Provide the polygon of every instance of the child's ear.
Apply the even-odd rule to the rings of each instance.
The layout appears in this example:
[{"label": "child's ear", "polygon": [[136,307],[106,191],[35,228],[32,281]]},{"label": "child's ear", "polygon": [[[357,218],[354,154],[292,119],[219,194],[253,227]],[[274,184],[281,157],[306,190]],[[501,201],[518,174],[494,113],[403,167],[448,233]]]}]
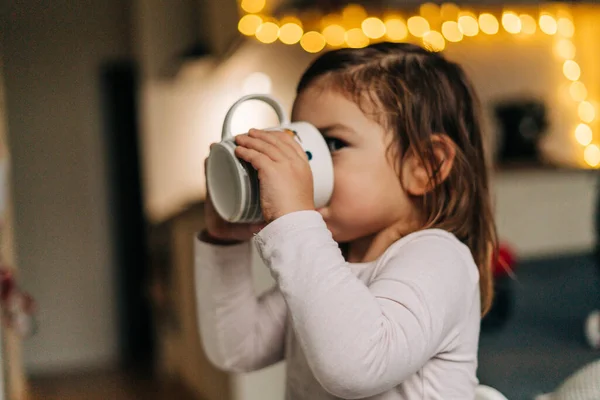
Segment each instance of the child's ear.
[{"label": "child's ear", "polygon": [[[453,166],[456,154],[456,145],[446,134],[434,134],[431,139],[431,145],[433,149],[434,160],[425,158],[424,160],[416,154],[414,149],[410,149],[404,159],[402,169],[402,179],[404,188],[410,195],[417,196],[423,196],[434,188],[438,184],[444,181],[448,176]],[[437,183],[432,180],[435,171],[437,171]]]}]

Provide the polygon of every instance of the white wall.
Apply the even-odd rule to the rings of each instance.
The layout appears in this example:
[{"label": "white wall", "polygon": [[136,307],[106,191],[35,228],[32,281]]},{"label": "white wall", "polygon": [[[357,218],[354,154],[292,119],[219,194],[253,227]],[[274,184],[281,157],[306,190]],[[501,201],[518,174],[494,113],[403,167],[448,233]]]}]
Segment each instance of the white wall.
[{"label": "white wall", "polygon": [[[204,160],[208,153],[209,143],[220,140],[222,123],[229,106],[244,94],[243,84],[246,77],[254,72],[264,72],[272,78],[273,94],[283,102],[287,109],[291,109],[295,91],[295,83],[312,57],[297,48],[280,45],[266,46],[250,41],[241,47],[233,56],[215,68],[213,60],[208,59],[188,64],[174,80],[148,79],[143,85],[141,96],[141,113],[143,145],[145,201],[149,217],[155,221],[164,219],[190,202],[196,201],[204,196]],[[254,102],[241,107],[235,119],[238,132],[253,127],[266,127],[277,122],[268,106]]]},{"label": "white wall", "polygon": [[29,0],[11,3],[3,16],[1,25],[5,31],[4,55],[9,139],[12,154],[17,256],[21,281],[38,301],[40,330],[38,334],[25,342],[25,363],[30,371],[45,371],[96,366],[114,362],[117,355],[113,249],[109,237],[110,210],[107,194],[107,177],[101,127],[99,69],[102,60],[127,54],[127,23],[124,4],[119,0],[107,0],[100,2],[57,0],[46,2]]}]

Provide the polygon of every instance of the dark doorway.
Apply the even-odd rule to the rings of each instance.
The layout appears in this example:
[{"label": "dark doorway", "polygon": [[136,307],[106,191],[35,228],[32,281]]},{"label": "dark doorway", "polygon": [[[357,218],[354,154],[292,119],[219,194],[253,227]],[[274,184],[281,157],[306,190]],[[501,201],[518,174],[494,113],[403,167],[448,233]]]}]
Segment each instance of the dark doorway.
[{"label": "dark doorway", "polygon": [[104,123],[104,136],[108,158],[112,217],[112,236],[116,252],[116,285],[115,292],[117,297],[121,359],[125,367],[147,367],[152,365],[154,345],[151,305],[146,289],[149,276],[148,256],[146,236],[147,228],[143,207],[143,198],[139,136],[137,119],[138,109],[137,105],[138,77],[134,63],[129,61],[117,61],[103,65],[100,72]]}]

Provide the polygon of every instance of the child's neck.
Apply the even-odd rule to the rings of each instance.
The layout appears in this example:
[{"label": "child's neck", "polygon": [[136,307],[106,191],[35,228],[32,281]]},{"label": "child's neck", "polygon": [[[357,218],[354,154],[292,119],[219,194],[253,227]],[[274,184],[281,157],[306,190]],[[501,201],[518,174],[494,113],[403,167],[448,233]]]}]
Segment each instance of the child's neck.
[{"label": "child's neck", "polygon": [[348,243],[347,261],[351,263],[358,263],[363,262],[364,258],[371,246],[374,238],[374,235],[364,237],[360,238]]}]

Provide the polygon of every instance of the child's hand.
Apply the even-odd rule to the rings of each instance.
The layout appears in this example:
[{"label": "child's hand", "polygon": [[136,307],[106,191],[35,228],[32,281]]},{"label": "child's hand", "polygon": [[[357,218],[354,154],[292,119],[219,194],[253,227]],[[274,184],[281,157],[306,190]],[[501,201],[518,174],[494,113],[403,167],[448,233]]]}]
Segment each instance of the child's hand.
[{"label": "child's hand", "polygon": [[246,135],[237,135],[236,140],[237,146],[235,152],[236,156],[250,163],[258,172],[262,211],[266,222],[270,222],[286,214],[297,211],[314,209],[313,190],[313,178],[306,154],[291,134],[284,132],[262,131],[253,129]]}]

